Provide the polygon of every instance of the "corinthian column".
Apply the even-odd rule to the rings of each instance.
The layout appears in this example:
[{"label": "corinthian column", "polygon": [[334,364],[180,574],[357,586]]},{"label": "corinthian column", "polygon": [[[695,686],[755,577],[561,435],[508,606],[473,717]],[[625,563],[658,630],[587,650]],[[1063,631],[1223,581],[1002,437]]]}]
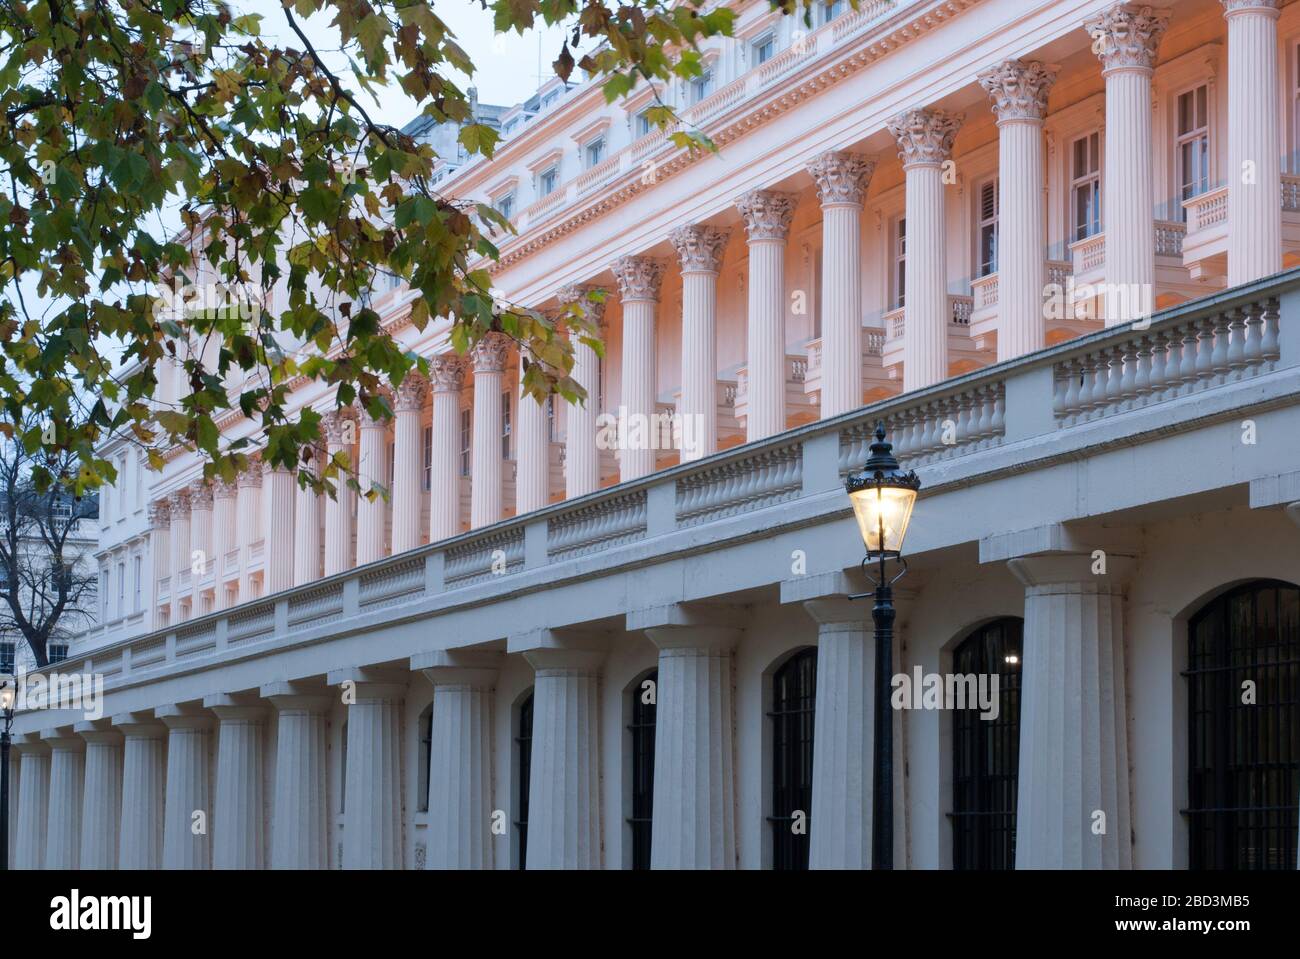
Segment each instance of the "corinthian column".
[{"label": "corinthian column", "polygon": [[599,666],[604,653],[563,649],[537,649],[524,654],[535,670],[534,715],[526,860],[528,869],[597,869],[601,867],[599,781],[598,716]]},{"label": "corinthian column", "polygon": [[596,422],[599,412],[599,359],[594,348],[581,340],[583,336],[604,338],[604,299],[596,300],[588,298],[591,287],[569,286],[559,292],[559,301],[564,305],[576,303],[585,320],[597,328],[598,333],[570,332],[574,361],[571,377],[586,391],[585,399],[566,406],[565,473],[566,497],[570,499],[596,491],[600,484],[600,452],[596,444],[597,431]]},{"label": "corinthian column", "polygon": [[1281,230],[1277,38],[1278,0],[1223,0],[1228,36],[1228,282],[1231,287],[1278,272],[1282,267]]},{"label": "corinthian column", "polygon": [[430,542],[437,542],[461,533],[460,506],[461,451],[460,434],[460,401],[465,365],[463,359],[453,354],[443,354],[430,358],[430,384],[432,395],[432,460],[430,502]]},{"label": "corinthian column", "polygon": [[162,868],[167,869],[208,869],[211,862],[209,836],[211,828],[209,802],[208,742],[211,720],[203,716],[186,713],[176,707],[161,707],[154,711],[168,728],[166,787]]},{"label": "corinthian column", "polygon": [[264,466],[264,488],[263,493],[265,518],[263,526],[265,540],[264,555],[264,593],[272,594],[292,587],[294,572],[296,481],[293,473],[279,466],[272,467],[267,462]]},{"label": "corinthian column", "polygon": [[180,588],[180,580],[182,572],[189,574],[192,562],[190,550],[190,495],[188,490],[182,489],[172,494],[169,505],[170,509],[171,585],[172,623],[181,621],[184,610]]},{"label": "corinthian column", "polygon": [[717,452],[717,406],[716,385],[717,363],[717,282],[720,265],[729,237],[728,231],[694,225],[672,230],[670,239],[679,257],[682,280],[681,402],[677,411],[681,427],[681,461],[693,460]]},{"label": "corinthian column", "polygon": [[[321,497],[310,485],[298,486],[295,495],[294,537],[294,585],[298,586],[320,579],[322,566],[322,536]],[[326,455],[321,447],[314,447],[311,468],[318,476]]]},{"label": "corinthian column", "polygon": [[72,735],[58,735],[51,730],[43,735],[51,748],[49,783],[49,807],[47,817],[46,852],[44,868],[52,870],[70,870],[78,868],[79,859],[84,773],[84,741]]},{"label": "corinthian column", "polygon": [[161,723],[137,720],[129,714],[113,717],[113,724],[124,735],[119,865],[121,869],[160,869],[162,862],[165,783],[165,739],[168,731]]},{"label": "corinthian column", "polygon": [[421,427],[421,415],[428,390],[428,382],[422,374],[413,369],[407,372],[395,394],[394,457],[394,475],[392,479],[392,553],[396,554],[417,548],[423,543],[421,505],[423,481],[423,435]]},{"label": "corinthian column", "polygon": [[202,481],[191,484],[191,519],[192,593],[191,608],[195,617],[205,612],[202,596],[204,589],[201,585],[213,568],[213,490],[207,483]]},{"label": "corinthian column", "polygon": [[50,746],[42,741],[29,739],[21,744],[17,825],[13,867],[20,870],[40,870],[45,863],[46,837],[49,807],[50,785]]},{"label": "corinthian column", "polygon": [[1108,574],[1094,575],[1092,555],[1025,556],[1008,560],[1011,571],[1025,586],[1024,663],[1022,675],[1016,868],[1094,869],[1132,868],[1129,800],[1122,578],[1132,566],[1131,558],[1107,555]]},{"label": "corinthian column", "polygon": [[[360,436],[358,463],[358,481],[363,493],[379,487],[391,486],[387,476],[387,421],[372,416],[364,407],[359,410]],[[363,495],[358,498],[356,561],[358,566],[377,561],[384,557],[387,501],[377,490],[373,499]]]},{"label": "corinthian column", "polygon": [[1043,306],[1046,277],[1044,250],[1045,229],[1043,196],[1044,182],[1042,148],[1042,129],[1049,90],[1057,72],[1038,62],[1006,61],[979,75],[979,82],[992,98],[999,131],[998,232],[997,254],[999,317],[997,342],[999,361],[1011,359],[1043,348],[1046,339]]},{"label": "corinthian column", "polygon": [[74,730],[86,741],[84,791],[81,815],[81,833],[79,857],[80,869],[100,870],[117,869],[119,862],[119,833],[122,792],[122,737],[119,731],[100,728],[94,723],[78,723]]},{"label": "corinthian column", "polygon": [[821,315],[822,319],[822,385],[820,393],[820,413],[824,419],[862,406],[863,390],[862,374],[861,239],[861,214],[863,202],[875,165],[875,160],[852,153],[826,152],[807,167],[815,181],[823,215]]},{"label": "corinthian column", "polygon": [[349,670],[329,674],[330,685],[343,685],[344,700],[347,704],[347,764],[345,772],[345,817],[343,863],[344,869],[397,869],[402,867],[401,830],[401,712],[407,684],[401,674],[382,675],[364,670]]},{"label": "corinthian column", "polygon": [[225,583],[230,572],[225,566],[227,554],[237,546],[237,487],[217,477],[212,484],[213,516],[212,529],[212,564],[214,571],[214,610],[222,610],[228,605]]},{"label": "corinthian column", "polygon": [[1103,216],[1107,291],[1106,324],[1112,326],[1149,316],[1153,309],[1155,266],[1152,160],[1151,81],[1159,43],[1168,23],[1168,12],[1136,4],[1119,4],[1084,23],[1104,68],[1106,122],[1103,195]]},{"label": "corinthian column", "polygon": [[549,440],[546,408],[534,397],[526,393],[524,379],[521,371],[517,400],[516,449],[517,466],[516,481],[516,516],[545,507],[549,501]]},{"label": "corinthian column", "polygon": [[656,409],[656,314],[664,266],[659,260],[641,256],[628,256],[615,261],[612,269],[618,283],[623,313],[621,404],[620,422],[628,425],[621,428],[619,438],[620,480],[626,481],[650,474],[655,468],[656,449],[651,437]]},{"label": "corinthian column", "polygon": [[653,821],[651,837],[651,867],[655,869],[736,869],[735,789],[731,654],[740,631],[726,626],[668,626],[645,631],[659,649],[655,748]]},{"label": "corinthian column", "polygon": [[510,339],[503,334],[488,333],[473,348],[474,391],[472,419],[471,528],[478,528],[496,523],[503,518],[503,464],[502,446],[503,428],[502,384]]},{"label": "corinthian column", "polygon": [[493,869],[493,846],[491,832],[492,790],[491,748],[493,691],[500,663],[500,655],[438,652],[411,660],[413,668],[421,668],[434,687],[431,738],[428,808],[429,812],[427,869]]},{"label": "corinthian column", "polygon": [[261,688],[261,695],[271,701],[277,710],[277,737],[270,863],[272,869],[328,869],[326,794],[326,716],[331,700],[327,695],[304,694],[287,683],[277,683]]},{"label": "corinthian column", "polygon": [[148,618],[151,629],[160,629],[164,622],[159,593],[159,580],[171,576],[170,567],[171,552],[170,545],[170,505],[166,500],[150,502],[148,509],[150,569],[151,579],[147,593],[149,600]]},{"label": "corinthian column", "polygon": [[939,110],[913,109],[889,120],[888,129],[897,141],[905,175],[906,244],[907,260],[904,293],[905,326],[904,343],[904,391],[917,390],[941,381],[948,376],[947,336],[950,318],[947,297],[947,279],[944,180],[943,164],[949,159],[954,138],[962,118]]},{"label": "corinthian column", "polygon": [[751,442],[781,432],[786,426],[785,401],[785,321],[784,260],[787,236],[795,205],[792,196],[769,190],[754,190],[743,195],[736,204],[746,224],[749,258],[747,346],[748,410],[746,426],[747,440]]},{"label": "corinthian column", "polygon": [[[348,485],[346,472],[341,471],[334,479],[334,495],[326,497],[324,538],[325,542],[324,575],[329,576],[351,569],[353,565],[353,540],[355,493]],[[355,470],[356,460],[353,449],[356,431],[356,421],[351,411],[335,410],[323,418],[328,456],[331,460],[340,453],[346,454],[350,470]]]},{"label": "corinthian column", "polygon": [[204,704],[216,714],[218,721],[216,792],[213,820],[213,869],[259,869],[264,868],[263,787],[262,739],[265,711],[262,707],[238,702],[225,695],[207,697]]}]

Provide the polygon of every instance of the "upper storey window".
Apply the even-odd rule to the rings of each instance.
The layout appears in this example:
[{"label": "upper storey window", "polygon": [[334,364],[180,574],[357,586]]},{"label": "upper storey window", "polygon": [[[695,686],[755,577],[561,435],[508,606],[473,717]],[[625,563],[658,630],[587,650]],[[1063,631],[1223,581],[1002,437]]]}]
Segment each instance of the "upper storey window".
[{"label": "upper storey window", "polygon": [[606,142],[604,137],[599,137],[585,144],[584,151],[584,158],[586,167],[591,168],[600,164],[604,159],[606,155]]},{"label": "upper storey window", "polygon": [[[1209,191],[1209,153],[1208,88],[1206,84],[1178,95],[1177,104],[1178,132],[1176,148],[1177,171],[1180,201],[1185,201]],[[1179,203],[1179,216],[1184,219],[1187,213]]]},{"label": "upper storey window", "polygon": [[823,22],[830,22],[844,13],[848,6],[847,0],[830,0],[824,3],[824,13]]},{"label": "upper storey window", "polygon": [[559,172],[558,165],[549,168],[540,174],[538,180],[538,192],[540,197],[544,197],[549,195],[555,191],[558,186],[559,180]]},{"label": "upper storey window", "polygon": [[515,197],[514,192],[509,192],[497,200],[496,207],[499,213],[507,219],[512,218],[514,213]]},{"label": "upper storey window", "polygon": [[699,103],[713,92],[713,72],[710,70],[705,72],[700,76],[692,79],[690,86],[690,100],[691,104]]},{"label": "upper storey window", "polygon": [[636,114],[634,121],[634,128],[637,137],[648,135],[654,127],[649,117],[649,112],[647,108]]},{"label": "upper storey window", "polygon": [[893,309],[902,308],[904,304],[905,278],[906,272],[906,219],[901,217],[895,221],[892,233],[892,254],[893,266],[891,274]]},{"label": "upper storey window", "polygon": [[758,66],[768,61],[775,55],[776,49],[775,34],[767,33],[755,40],[751,45],[752,57],[752,66]]},{"label": "upper storey window", "polygon": [[998,180],[990,180],[981,186],[978,195],[979,208],[978,213],[979,244],[978,259],[978,276],[982,277],[997,272],[998,210]]},{"label": "upper storey window", "polygon": [[1072,145],[1071,156],[1071,180],[1072,232],[1073,240],[1078,241],[1101,232],[1101,181],[1100,158],[1100,133],[1095,131],[1075,140]]}]

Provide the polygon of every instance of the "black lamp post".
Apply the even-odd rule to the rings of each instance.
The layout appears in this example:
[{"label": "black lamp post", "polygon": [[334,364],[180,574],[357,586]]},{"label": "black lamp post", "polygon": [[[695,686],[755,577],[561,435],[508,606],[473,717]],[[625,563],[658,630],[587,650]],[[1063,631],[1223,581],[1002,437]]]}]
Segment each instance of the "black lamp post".
[{"label": "black lamp post", "polygon": [[14,715],[14,704],[16,696],[16,680],[11,675],[0,682],[0,714],[2,714],[3,727],[0,731],[0,870],[9,870],[9,794],[11,727]]},{"label": "black lamp post", "polygon": [[[893,869],[892,747],[893,713],[890,703],[892,670],[892,640],[895,615],[891,586],[906,572],[907,566],[900,553],[920,484],[914,472],[901,470],[882,423],[878,423],[870,454],[862,471],[851,475],[844,481],[867,551],[861,567],[875,586],[873,593],[860,594],[852,599],[874,596],[873,619],[875,631],[875,691],[873,737],[873,772],[872,869]],[[887,561],[892,559],[899,568],[892,578],[887,575]],[[871,564],[878,563],[878,572],[873,576]]]}]

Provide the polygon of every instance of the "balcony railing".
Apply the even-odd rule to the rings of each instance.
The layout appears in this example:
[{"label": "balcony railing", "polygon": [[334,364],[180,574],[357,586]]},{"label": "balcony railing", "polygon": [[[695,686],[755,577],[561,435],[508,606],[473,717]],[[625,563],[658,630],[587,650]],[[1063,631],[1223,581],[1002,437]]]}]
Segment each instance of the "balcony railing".
[{"label": "balcony railing", "polygon": [[1099,449],[1126,448],[1300,402],[1300,268],[1265,281],[1160,311],[1144,329],[1124,324],[785,432],[264,598],[74,657],[64,668],[103,673],[109,689],[233,660],[379,630],[558,587],[685,550],[752,540],[754,534],[850,516],[840,485],[845,471],[862,466],[873,425],[883,419],[905,467],[926,470],[924,495],[988,478],[991,470],[1021,472],[1087,456]]}]

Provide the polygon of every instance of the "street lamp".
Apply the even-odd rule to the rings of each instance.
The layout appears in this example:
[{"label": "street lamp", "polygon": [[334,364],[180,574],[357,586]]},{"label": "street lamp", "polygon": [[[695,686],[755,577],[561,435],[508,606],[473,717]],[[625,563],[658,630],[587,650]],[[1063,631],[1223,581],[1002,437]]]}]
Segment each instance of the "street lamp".
[{"label": "street lamp", "polygon": [[[854,600],[874,595],[873,619],[875,631],[875,693],[873,737],[874,774],[873,778],[872,863],[874,869],[893,869],[892,747],[893,713],[890,703],[892,668],[892,638],[895,613],[891,587],[908,569],[900,553],[920,484],[914,472],[901,470],[881,421],[876,428],[870,454],[861,472],[850,474],[844,483],[867,551],[861,567],[874,584],[874,592],[850,597]],[[887,560],[893,560],[900,568],[891,578],[887,575]],[[873,576],[871,564],[878,563],[878,572]]]},{"label": "street lamp", "polygon": [[16,679],[11,675],[0,678],[0,715],[4,724],[0,732],[0,870],[7,870],[9,861],[9,795],[11,728],[13,720],[16,695]]}]

